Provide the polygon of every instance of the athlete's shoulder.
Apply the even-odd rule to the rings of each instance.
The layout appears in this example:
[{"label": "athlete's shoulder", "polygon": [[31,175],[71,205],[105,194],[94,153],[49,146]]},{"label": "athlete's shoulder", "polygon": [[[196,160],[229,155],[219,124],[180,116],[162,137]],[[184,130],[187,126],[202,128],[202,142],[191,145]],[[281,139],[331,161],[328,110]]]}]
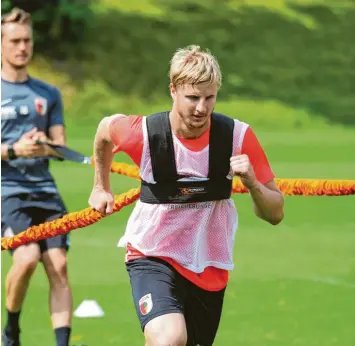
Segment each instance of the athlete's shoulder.
[{"label": "athlete's shoulder", "polygon": [[139,165],[141,159],[143,148],[143,139],[142,122],[145,116],[139,115],[134,115],[116,114],[109,117],[109,122],[108,133],[111,140],[115,146],[114,152],[124,152],[129,155],[136,164]]},{"label": "athlete's shoulder", "polygon": [[144,116],[140,115],[115,114],[106,118],[111,138],[115,138],[119,135],[121,138],[122,136],[126,137],[130,135],[134,132],[135,133],[142,131],[142,123]]},{"label": "athlete's shoulder", "polygon": [[233,118],[235,125],[243,126],[247,128],[250,128],[250,124],[242,120],[237,118]]},{"label": "athlete's shoulder", "polygon": [[134,127],[141,126],[144,116],[142,115],[130,115],[118,113],[107,117],[108,123],[109,121],[110,126],[116,124],[114,125],[120,124],[120,125],[124,124],[127,126]]},{"label": "athlete's shoulder", "polygon": [[35,88],[40,89],[55,97],[59,97],[57,96],[61,94],[60,93],[59,89],[55,86],[49,83],[39,79],[38,78],[30,77],[29,82],[31,86]]}]

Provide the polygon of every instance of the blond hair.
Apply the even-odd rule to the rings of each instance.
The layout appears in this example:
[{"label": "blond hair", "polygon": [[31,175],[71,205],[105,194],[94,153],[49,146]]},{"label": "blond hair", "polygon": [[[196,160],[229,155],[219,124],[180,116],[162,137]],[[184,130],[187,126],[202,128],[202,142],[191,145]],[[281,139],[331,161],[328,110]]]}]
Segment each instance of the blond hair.
[{"label": "blond hair", "polygon": [[222,76],[219,64],[216,58],[207,50],[202,52],[200,46],[195,45],[191,45],[181,49],[178,49],[172,58],[170,64],[170,82],[176,87],[185,84],[191,84],[193,85],[202,83],[215,84],[215,83],[220,87],[222,83]]},{"label": "blond hair", "polygon": [[11,11],[12,12],[7,13],[1,17],[1,25],[3,26],[4,24],[11,23],[23,24],[28,25],[32,27],[32,22],[31,15],[25,11],[19,8],[14,7]]}]

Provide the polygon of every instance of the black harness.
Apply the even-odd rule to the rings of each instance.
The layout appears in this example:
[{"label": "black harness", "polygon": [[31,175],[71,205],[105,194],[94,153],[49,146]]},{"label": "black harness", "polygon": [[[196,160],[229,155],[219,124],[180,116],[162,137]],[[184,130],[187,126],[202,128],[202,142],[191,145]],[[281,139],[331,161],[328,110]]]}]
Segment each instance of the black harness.
[{"label": "black harness", "polygon": [[211,122],[209,148],[209,168],[208,179],[201,181],[177,181],[183,177],[178,175],[176,166],[172,132],[169,117],[169,112],[164,112],[151,115],[146,118],[153,177],[157,184],[152,184],[142,180],[140,199],[143,202],[153,204],[180,203],[188,203],[221,200],[230,198],[232,187],[232,180],[227,178],[230,170],[230,157],[232,156],[233,142],[234,120],[224,115],[216,113],[212,113]]}]

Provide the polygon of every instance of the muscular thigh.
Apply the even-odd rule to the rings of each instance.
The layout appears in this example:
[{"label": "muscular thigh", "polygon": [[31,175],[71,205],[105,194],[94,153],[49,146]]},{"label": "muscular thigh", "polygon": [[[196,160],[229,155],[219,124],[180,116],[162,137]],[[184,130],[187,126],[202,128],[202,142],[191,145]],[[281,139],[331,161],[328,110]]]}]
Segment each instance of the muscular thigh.
[{"label": "muscular thigh", "polygon": [[187,333],[188,340],[186,346],[212,346],[218,329],[222,310],[225,289],[215,292],[207,291],[198,287],[183,277],[172,267],[164,261],[156,258],[139,258],[126,263],[127,270],[129,274],[135,308],[143,331],[149,328],[149,334],[154,336],[155,333],[163,330],[171,335],[178,329],[184,330],[182,334]]},{"label": "muscular thigh", "polygon": [[206,291],[190,283],[189,288],[189,293],[185,308],[185,316],[187,328],[188,338],[187,346],[212,346],[218,329],[222,311],[225,289],[216,292]]},{"label": "muscular thigh", "polygon": [[31,226],[33,221],[31,215],[25,210],[21,208],[21,196],[10,196],[12,197],[1,198],[1,219],[2,237],[10,237],[23,231],[27,228]]},{"label": "muscular thigh", "polygon": [[[12,196],[6,198],[2,198],[1,218],[2,236],[9,237],[24,231],[28,228],[49,221],[62,217],[66,212],[65,207],[59,196],[53,195],[35,196],[24,194]],[[68,248],[69,244],[68,235],[63,235],[39,241],[38,244],[42,253],[51,248]],[[12,249],[9,253],[13,253]]]},{"label": "muscular thigh", "polygon": [[[59,235],[55,237],[41,240],[38,242],[42,254],[46,252],[50,249],[62,248],[68,250],[70,244],[69,237],[68,233],[63,235]],[[52,210],[41,210],[41,212],[36,214],[34,220],[34,224],[37,225],[41,224],[61,218],[65,213],[60,211]]]},{"label": "muscular thigh", "polygon": [[[184,289],[184,282],[179,274],[168,264],[164,261],[154,258],[138,258],[126,263],[127,270],[129,275],[131,284],[133,299],[137,314],[143,331],[148,323],[158,317],[170,314],[184,314],[184,304],[186,291]],[[156,321],[162,320],[158,318]]]},{"label": "muscular thigh", "polygon": [[[29,210],[21,209],[22,197],[20,196],[12,196],[10,197],[2,198],[1,203],[1,227],[2,237],[6,237],[9,238],[24,231],[33,224],[33,219],[32,214]],[[8,251],[13,255],[14,250]]]}]

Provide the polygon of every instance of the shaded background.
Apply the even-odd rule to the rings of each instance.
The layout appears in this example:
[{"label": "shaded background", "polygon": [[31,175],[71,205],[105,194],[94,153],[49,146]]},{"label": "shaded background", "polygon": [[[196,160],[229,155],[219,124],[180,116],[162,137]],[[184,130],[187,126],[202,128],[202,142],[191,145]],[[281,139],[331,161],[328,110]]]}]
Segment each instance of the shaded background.
[{"label": "shaded background", "polygon": [[[2,0],[3,13],[15,5],[33,13],[35,29],[35,56],[30,68],[31,74],[57,86],[63,94],[69,146],[88,154],[92,154],[92,143],[96,128],[102,117],[116,113],[147,114],[171,107],[168,89],[168,62],[176,49],[193,43],[210,49],[220,62],[224,78],[216,110],[250,123],[264,146],[277,178],[355,179],[355,1],[281,0],[68,0]],[[232,272],[220,328],[215,345],[288,346],[355,346],[355,240],[354,197],[286,197],[286,216],[282,224],[275,228],[254,217],[249,195],[233,196],[241,216],[235,251],[236,270]],[[69,267],[76,308],[83,299],[96,299],[107,315],[102,319],[74,319],[72,345],[144,345],[130,295],[130,289],[123,262],[124,251],[116,248],[132,206],[89,227],[71,233],[72,249],[69,253]],[[39,268],[33,280],[22,317],[23,336],[26,346],[54,345],[45,297],[48,285],[43,270]],[[51,167],[70,212],[86,208],[93,180],[93,169],[70,163],[55,163]],[[129,178],[112,176],[113,192],[120,193],[138,184]],[[11,262],[10,256],[2,252],[2,282]],[[118,154],[114,160],[131,162],[125,155]]]},{"label": "shaded background", "polygon": [[[136,111],[134,99],[153,104],[167,96],[167,84],[168,62],[176,49],[193,43],[209,48],[219,59],[224,75],[224,83],[220,93],[220,99],[244,98],[255,101],[272,100],[323,118],[327,122],[346,124],[355,124],[355,46],[354,42],[355,22],[355,12],[354,1],[300,1],[186,0],[129,0],[114,1],[102,0],[2,0],[3,12],[14,4],[34,14],[36,35],[36,59],[40,69],[43,58],[47,62],[50,73],[62,75],[70,79],[69,85],[75,89],[75,101],[63,90],[67,97],[68,113],[70,117],[85,117],[80,110],[90,108],[90,116],[98,117],[117,111]],[[102,106],[102,100],[112,95],[119,99]],[[47,76],[63,87],[68,85],[59,81],[58,76]],[[129,95],[131,102],[123,102]],[[69,102],[75,102],[74,108],[69,106]]]}]

